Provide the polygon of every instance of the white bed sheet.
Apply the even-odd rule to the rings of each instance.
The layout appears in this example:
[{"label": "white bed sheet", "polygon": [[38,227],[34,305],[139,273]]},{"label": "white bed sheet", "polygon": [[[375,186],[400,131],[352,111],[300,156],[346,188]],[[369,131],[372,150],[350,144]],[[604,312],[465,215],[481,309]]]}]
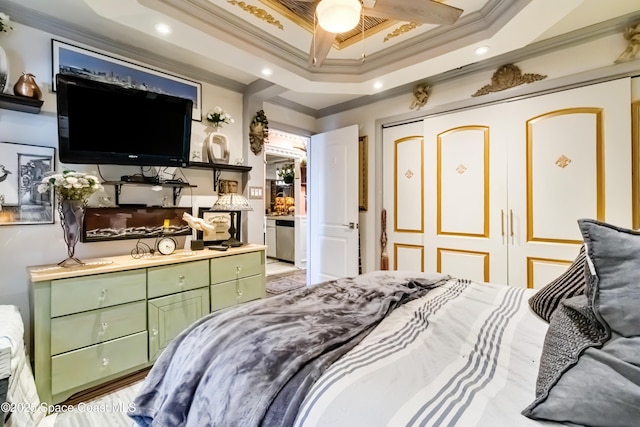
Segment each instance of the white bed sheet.
[{"label": "white bed sheet", "polygon": [[28,427],[37,426],[44,417],[44,412],[39,408],[40,402],[37,392],[33,375],[25,352],[24,341],[24,327],[20,313],[17,307],[9,305],[0,305],[0,347],[11,347],[11,375],[9,379],[9,387],[7,397],[7,401],[23,409],[27,405],[34,410],[14,410],[5,426],[8,427]]},{"label": "white bed sheet", "polygon": [[558,425],[530,420],[519,413],[535,399],[535,385],[544,337],[548,326],[530,310],[527,300],[535,291],[527,289],[453,279],[426,296],[398,308],[352,351],[333,365],[315,384],[299,411],[295,426],[465,426],[525,426]]}]

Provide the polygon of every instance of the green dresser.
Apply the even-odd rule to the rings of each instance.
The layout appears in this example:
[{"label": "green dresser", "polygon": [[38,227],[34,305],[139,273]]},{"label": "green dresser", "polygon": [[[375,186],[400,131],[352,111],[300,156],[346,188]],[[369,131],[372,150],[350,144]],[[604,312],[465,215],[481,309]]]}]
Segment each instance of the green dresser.
[{"label": "green dresser", "polygon": [[52,266],[30,266],[33,337],[33,350],[35,357],[35,377],[40,399],[49,404],[60,403],[76,393],[148,367],[155,361],[171,340],[191,324],[211,312],[249,301],[265,297],[265,245],[245,245],[225,252],[207,251],[179,251],[169,256],[157,256],[137,260],[127,256],[88,260],[85,267],[63,268]]}]

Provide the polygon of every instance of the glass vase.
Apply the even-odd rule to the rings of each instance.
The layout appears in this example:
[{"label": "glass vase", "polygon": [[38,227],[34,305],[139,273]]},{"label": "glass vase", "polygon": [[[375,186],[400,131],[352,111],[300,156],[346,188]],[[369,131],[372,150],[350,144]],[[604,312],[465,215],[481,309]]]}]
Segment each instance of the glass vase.
[{"label": "glass vase", "polygon": [[75,256],[75,247],[79,239],[82,232],[85,213],[85,202],[82,200],[59,200],[58,209],[65,242],[67,246],[67,251],[68,257],[57,264],[62,267],[70,267],[85,264]]}]

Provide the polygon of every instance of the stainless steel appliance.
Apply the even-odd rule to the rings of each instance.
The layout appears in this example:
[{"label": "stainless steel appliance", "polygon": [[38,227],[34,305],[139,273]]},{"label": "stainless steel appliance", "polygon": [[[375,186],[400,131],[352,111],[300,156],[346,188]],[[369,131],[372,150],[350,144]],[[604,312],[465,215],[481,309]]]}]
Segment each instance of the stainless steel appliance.
[{"label": "stainless steel appliance", "polygon": [[295,233],[294,220],[276,220],[276,258],[286,261],[295,262]]}]

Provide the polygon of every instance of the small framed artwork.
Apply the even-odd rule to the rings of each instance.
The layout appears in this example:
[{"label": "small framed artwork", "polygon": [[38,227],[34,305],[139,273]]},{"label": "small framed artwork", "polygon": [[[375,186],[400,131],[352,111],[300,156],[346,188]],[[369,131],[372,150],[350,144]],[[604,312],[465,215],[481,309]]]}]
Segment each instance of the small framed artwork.
[{"label": "small framed artwork", "polygon": [[358,179],[359,189],[358,193],[359,195],[359,211],[367,211],[368,207],[368,137],[366,136],[359,137],[358,166],[359,175]]},{"label": "small framed artwork", "polygon": [[7,142],[0,142],[0,225],[37,224],[50,224],[54,222],[54,214],[53,210],[54,202],[52,192],[38,193],[37,188],[44,176],[55,169],[55,148],[30,145]]},{"label": "small framed artwork", "polygon": [[163,93],[193,100],[193,107],[192,120],[201,121],[202,87],[200,83],[166,73],[125,60],[114,57],[102,52],[73,45],[52,39],[52,90],[56,92],[55,74],[70,74],[113,84],[155,92]]},{"label": "small framed artwork", "polygon": [[[216,245],[230,238],[229,230],[231,223],[231,213],[224,211],[210,211],[209,208],[201,207],[198,210],[198,217],[203,219],[207,224],[214,225],[216,229],[215,233],[212,233],[204,231],[197,231],[197,240],[203,240],[205,245]],[[237,211],[235,214],[236,239],[240,239],[241,212]]]}]

